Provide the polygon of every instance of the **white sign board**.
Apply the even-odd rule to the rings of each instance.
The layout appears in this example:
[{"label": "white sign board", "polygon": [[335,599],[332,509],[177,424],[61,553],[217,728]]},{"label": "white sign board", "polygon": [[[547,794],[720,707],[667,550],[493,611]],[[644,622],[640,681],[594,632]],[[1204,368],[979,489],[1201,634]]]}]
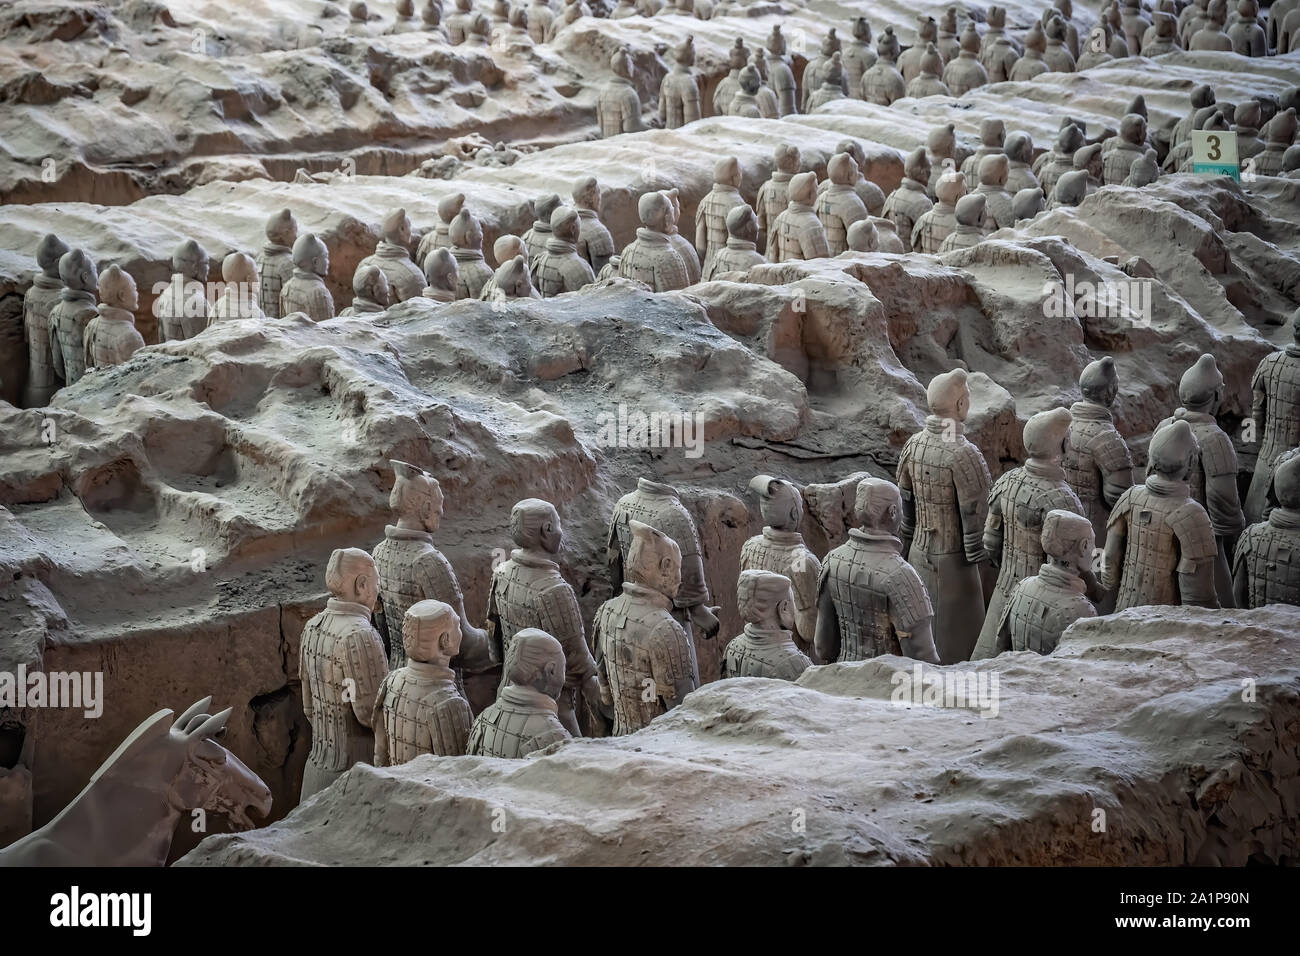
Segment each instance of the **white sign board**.
[{"label": "white sign board", "polygon": [[1240,181],[1237,133],[1232,131],[1206,130],[1192,130],[1192,146],[1193,172],[1215,175],[1228,175]]}]

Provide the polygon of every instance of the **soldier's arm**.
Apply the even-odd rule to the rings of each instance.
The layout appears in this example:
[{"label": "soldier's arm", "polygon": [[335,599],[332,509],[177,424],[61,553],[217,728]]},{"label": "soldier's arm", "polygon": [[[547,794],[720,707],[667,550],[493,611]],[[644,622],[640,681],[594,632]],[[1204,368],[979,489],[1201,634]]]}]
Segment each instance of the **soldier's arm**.
[{"label": "soldier's arm", "polygon": [[828,663],[833,663],[838,660],[840,649],[840,636],[837,615],[828,584],[828,565],[824,565],[819,575],[817,595],[817,618],[813,641],[813,646],[820,658]]},{"label": "soldier's arm", "polygon": [[629,92],[623,99],[620,106],[621,116],[621,129],[625,132],[636,132],[645,129],[640,110],[640,102],[634,93]]},{"label": "soldier's arm", "polygon": [[1262,360],[1252,378],[1252,417],[1254,421],[1257,435],[1262,435],[1265,424],[1265,417],[1267,413],[1267,393],[1264,386],[1265,374],[1265,364]]},{"label": "soldier's arm", "polygon": [[592,642],[594,647],[594,658],[597,668],[599,711],[606,720],[611,719],[613,715],[613,701],[601,639],[601,617],[598,613],[593,624]]},{"label": "soldier's arm", "polygon": [[690,84],[683,98],[684,123],[689,123],[701,118],[701,98],[698,83],[692,75]]},{"label": "soldier's arm", "polygon": [[707,226],[707,219],[705,209],[705,201],[702,200],[697,208],[695,219],[696,223],[695,244],[697,250],[702,250],[707,248],[708,231]]},{"label": "soldier's arm", "polygon": [[93,356],[93,340],[97,330],[98,324],[96,319],[92,319],[87,325],[83,333],[82,356],[84,367],[88,370],[94,368],[95,364]]},{"label": "soldier's arm", "polygon": [[1016,599],[1021,584],[1017,584],[1010,598],[1003,607],[1000,617],[992,656],[996,656],[1004,652],[1012,650],[1013,644],[1011,630],[1011,617],[1012,607]]},{"label": "soldier's arm", "polygon": [[799,554],[792,575],[792,581],[795,603],[795,614],[797,631],[804,640],[811,641],[816,630],[818,615],[819,581],[822,565],[810,551],[805,550]]},{"label": "soldier's arm", "polygon": [[305,629],[300,639],[299,651],[298,672],[302,698],[302,705],[304,713],[309,722],[314,710],[311,687],[307,672],[306,640],[307,632]]},{"label": "soldier's arm", "polygon": [[764,239],[768,231],[768,222],[766,196],[768,189],[768,184],[764,183],[760,189],[756,201],[757,205],[756,216],[758,222],[759,238],[758,248],[765,248]]},{"label": "soldier's arm", "polygon": [[1102,557],[1101,585],[1105,591],[1113,591],[1118,587],[1121,577],[1122,561],[1126,546],[1127,528],[1127,519],[1126,498],[1122,495],[1120,500],[1113,509],[1108,522],[1106,539]]},{"label": "soldier's arm", "polygon": [[652,674],[665,708],[671,710],[680,704],[688,694],[698,687],[698,677],[692,671],[685,643],[691,639],[676,621],[666,621],[657,630],[651,649]]},{"label": "soldier's arm", "polygon": [[488,599],[487,614],[488,650],[490,659],[493,664],[504,664],[503,638],[497,599],[497,589],[500,578],[498,570],[493,570]]},{"label": "soldier's arm", "polygon": [[468,755],[483,755],[483,740],[485,723],[482,719],[482,714],[473,721],[469,734],[468,734],[465,753]]},{"label": "soldier's arm", "polygon": [[620,518],[620,510],[617,505],[611,518],[607,534],[606,551],[606,560],[610,575],[612,593],[610,597],[615,597],[620,593],[624,579],[622,554],[618,534],[618,525]]},{"label": "soldier's arm", "polygon": [[983,546],[989,562],[994,569],[999,568],[1001,563],[1004,534],[1001,498],[1002,494],[1002,482],[1000,478],[990,493],[988,501],[988,510],[983,533]]},{"label": "soldier's arm", "polygon": [[1247,608],[1249,604],[1249,574],[1246,560],[1249,549],[1249,536],[1243,536],[1238,541],[1234,552],[1232,585],[1234,604],[1239,608]]},{"label": "soldier's arm", "polygon": [[384,718],[384,705],[390,683],[390,675],[385,677],[375,701],[371,723],[375,736],[374,767],[385,767],[389,765],[390,756],[386,725]]},{"label": "soldier's arm", "polygon": [[910,552],[915,530],[916,511],[909,461],[910,444],[905,446],[899,461],[896,476],[896,483],[899,488],[902,505],[902,513],[900,527],[901,552],[904,557]]},{"label": "soldier's arm", "polygon": [[830,255],[830,248],[824,229],[815,230],[801,238],[801,243],[804,247],[804,256],[809,259],[826,257]]},{"label": "soldier's arm", "polygon": [[544,596],[547,606],[547,618],[551,628],[550,632],[560,643],[565,653],[566,676],[569,683],[581,688],[584,696],[595,706],[599,696],[596,663],[586,641],[580,608],[573,590],[567,583],[550,589]]},{"label": "soldier's arm", "polygon": [[343,663],[345,678],[350,679],[355,690],[351,704],[356,719],[364,726],[373,727],[376,700],[382,683],[388,672],[387,664],[378,635],[367,626],[353,630],[347,639],[347,650]]},{"label": "soldier's arm", "polygon": [[924,585],[914,568],[903,561],[889,580],[889,611],[892,625],[900,643],[900,648],[908,657],[936,664],[941,664],[934,641],[932,631],[933,610]]},{"label": "soldier's arm", "polygon": [[1108,507],[1113,507],[1118,498],[1134,483],[1133,466],[1131,455],[1126,444],[1117,432],[1107,431],[1101,434],[1092,450],[1093,458],[1102,478],[1102,497]]},{"label": "soldier's arm", "polygon": [[1179,556],[1177,570],[1181,603],[1185,606],[1219,608],[1213,577],[1217,546],[1213,528],[1206,512],[1196,502],[1190,502],[1171,524],[1178,542]]},{"label": "soldier's arm", "polygon": [[666,83],[661,83],[659,101],[659,116],[661,124],[666,127],[668,116],[668,92]]},{"label": "soldier's arm", "polygon": [[459,756],[466,755],[470,733],[474,720],[470,706],[464,698],[457,695],[441,703],[435,718],[435,730],[438,740],[438,752],[444,756]]},{"label": "soldier's arm", "polygon": [[557,720],[554,725],[535,735],[531,738],[524,752],[525,755],[544,749],[554,744],[570,740],[572,736]]},{"label": "soldier's arm", "polygon": [[1224,433],[1219,432],[1202,449],[1202,466],[1205,474],[1206,506],[1215,535],[1227,537],[1234,536],[1242,531],[1245,525],[1237,484],[1237,460],[1230,438]]},{"label": "soldier's arm", "polygon": [[983,537],[985,517],[991,480],[988,469],[983,456],[973,444],[966,442],[958,457],[954,471],[956,497],[959,505],[966,559],[968,563],[975,564],[986,559]]},{"label": "soldier's arm", "polygon": [[67,377],[59,339],[55,312],[52,308],[48,320],[48,327],[47,332],[50,344],[52,365],[59,380],[66,381]]}]

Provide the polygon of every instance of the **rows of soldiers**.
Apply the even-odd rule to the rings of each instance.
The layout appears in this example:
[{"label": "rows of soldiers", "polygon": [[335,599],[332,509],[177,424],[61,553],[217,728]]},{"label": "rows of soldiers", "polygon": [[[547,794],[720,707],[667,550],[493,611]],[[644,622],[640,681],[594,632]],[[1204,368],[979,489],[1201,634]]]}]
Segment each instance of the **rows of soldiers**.
[{"label": "rows of soldiers", "polygon": [[[736,601],[745,629],[726,644],[722,676],[795,679],[811,664],[857,661],[891,653],[942,665],[987,658],[1009,650],[1052,653],[1068,626],[1082,618],[1150,605],[1221,607],[1300,604],[1300,491],[1300,309],[1292,319],[1294,344],[1263,359],[1253,381],[1254,409],[1264,440],[1243,510],[1233,441],[1215,421],[1225,384],[1212,355],[1202,355],[1179,382],[1180,407],[1154,430],[1145,479],[1136,480],[1131,455],[1110,414],[1120,383],[1110,356],[1090,363],[1080,376],[1081,401],[1033,415],[1023,428],[1027,461],[992,481],[983,453],[963,433],[971,398],[964,368],[937,375],[927,387],[928,418],[900,453],[895,482],[870,476],[857,483],[848,539],[820,559],[804,544],[802,493],[788,480],[761,474],[751,482],[765,527],[742,546]],[[325,574],[331,600],[304,628],[300,660],[304,706],[314,731],[304,799],[359,761],[396,765],[421,754],[520,757],[578,735],[584,704],[591,722],[611,721],[613,735],[631,734],[678,705],[700,685],[696,640],[712,641],[719,630],[696,525],[673,487],[645,478],[617,502],[609,523],[606,553],[613,596],[599,607],[588,631],[574,590],[561,571],[562,525],[554,505],[527,498],[512,508],[509,529],[517,549],[491,573],[486,628],[470,623],[456,572],[434,543],[444,504],[438,480],[413,465],[395,461],[391,506],[397,519],[371,554],[354,548],[334,551]],[[464,690],[464,675],[486,673],[502,667],[497,699],[475,717]]]}]

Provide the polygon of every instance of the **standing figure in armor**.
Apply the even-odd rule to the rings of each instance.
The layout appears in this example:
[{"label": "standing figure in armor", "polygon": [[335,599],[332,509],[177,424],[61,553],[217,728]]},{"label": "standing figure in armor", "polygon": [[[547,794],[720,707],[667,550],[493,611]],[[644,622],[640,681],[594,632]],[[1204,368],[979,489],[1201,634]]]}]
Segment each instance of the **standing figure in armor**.
[{"label": "standing figure in armor", "polygon": [[794,645],[791,629],[795,614],[790,580],[783,575],[762,570],[743,570],[739,576],[737,591],[738,609],[744,624],[744,631],[727,643],[722,669],[722,677],[761,677],[795,681],[812,662]]},{"label": "standing figure in armor", "polygon": [[1091,521],[1071,511],[1053,510],[1044,516],[1041,543],[1045,559],[1037,574],[1026,578],[1016,586],[1000,617],[996,643],[991,656],[1010,650],[1050,654],[1056,647],[1064,631],[1078,619],[1096,616],[1096,610],[1086,595],[1088,586],[1084,576],[1090,573],[1095,543]]},{"label": "standing figure in armor", "polygon": [[[580,221],[578,252],[592,267],[593,275],[599,273],[616,251],[612,236],[599,217],[601,190],[595,177],[586,176],[576,182],[572,190],[572,196]],[[498,256],[497,262],[504,261]]]},{"label": "standing figure in armor", "polygon": [[557,716],[557,697],[566,685],[565,653],[556,639],[542,630],[527,628],[516,633],[505,662],[505,685],[494,702],[484,709],[475,720],[469,736],[468,754],[520,760],[534,752],[571,738],[571,734]]},{"label": "standing figure in armor", "polygon": [[295,312],[303,312],[314,322],[326,321],[336,316],[333,298],[324,281],[329,269],[329,256],[327,247],[313,232],[299,236],[293,247],[294,270],[290,279],[282,284],[280,300],[280,313],[282,317]]},{"label": "standing figure in armor", "polygon": [[1279,506],[1271,510],[1266,520],[1249,527],[1238,540],[1234,561],[1234,595],[1236,607],[1253,608],[1269,604],[1300,605],[1300,508],[1300,456],[1294,455],[1276,465],[1273,482]]},{"label": "standing figure in armor", "polygon": [[602,137],[609,137],[624,133],[638,132],[645,128],[642,120],[640,99],[633,82],[635,72],[630,52],[625,46],[614,51],[609,62],[613,75],[600,90],[596,106],[598,125]]},{"label": "standing figure in armor", "polygon": [[801,157],[798,147],[783,143],[777,146],[774,153],[774,163],[771,176],[760,188],[756,201],[756,213],[763,247],[766,251],[770,260],[773,243],[772,226],[788,204],[788,185],[792,177],[799,172]]},{"label": "standing figure in armor", "polygon": [[712,259],[727,245],[728,235],[726,224],[727,215],[732,209],[746,204],[739,191],[742,175],[737,157],[731,156],[719,160],[714,166],[712,190],[700,200],[696,214],[695,248],[701,258],[702,275],[711,273]]},{"label": "standing figure in armor", "polygon": [[807,548],[799,530],[804,508],[802,497],[798,489],[788,481],[765,475],[757,475],[748,486],[758,495],[764,527],[761,534],[750,538],[741,546],[739,570],[761,570],[783,575],[791,581],[794,595],[794,642],[801,652],[814,657],[813,641],[817,620],[817,584],[822,565],[813,552]]},{"label": "standing figure in armor", "polygon": [[786,57],[786,42],[779,25],[774,25],[766,44],[765,61],[770,85],[777,98],[780,117],[797,113],[797,90],[794,76]]},{"label": "standing figure in armor", "polygon": [[1245,515],[1250,522],[1258,522],[1264,519],[1269,488],[1279,455],[1300,445],[1300,308],[1291,318],[1293,341],[1283,350],[1273,352],[1262,359],[1252,378],[1252,414],[1256,429],[1263,433],[1255,470],[1246,496]]},{"label": "standing figure in armor", "polygon": [[154,311],[159,320],[160,342],[187,340],[199,334],[208,325],[208,303],[206,297],[206,285],[209,269],[209,257],[196,241],[190,239],[179,244],[174,250],[171,258],[173,270],[170,283],[154,305]]},{"label": "standing figure in armor", "polygon": [[59,301],[51,310],[48,322],[48,338],[52,362],[56,376],[70,386],[80,380],[85,372],[84,333],[90,322],[100,314],[96,300],[98,289],[98,278],[93,260],[82,250],[74,249],[62,255],[59,266],[62,288]]},{"label": "standing figure in armor", "polygon": [[257,271],[260,277],[259,304],[264,315],[270,318],[281,318],[280,295],[283,285],[293,276],[294,264],[292,251],[298,236],[298,224],[291,211],[285,208],[269,217],[265,225],[266,242],[256,260]]},{"label": "standing figure in armor", "polygon": [[542,297],[550,297],[579,290],[596,279],[590,263],[578,253],[578,243],[581,231],[581,221],[577,210],[568,206],[559,206],[551,214],[551,234],[542,252],[532,260],[531,279]]},{"label": "standing figure in armor", "polygon": [[688,34],[684,40],[674,51],[675,65],[662,80],[660,89],[659,112],[664,128],[675,129],[701,118],[701,96],[698,81],[692,70],[695,60],[695,51],[692,36]]},{"label": "standing figure in armor", "polygon": [[926,193],[931,171],[930,162],[924,147],[917,147],[907,158],[904,165],[905,177],[897,188],[889,194],[883,209],[883,216],[895,223],[898,236],[904,243],[907,251],[911,251],[911,238],[917,221],[933,208],[934,203]]},{"label": "standing figure in armor", "polygon": [[824,228],[817,216],[813,204],[816,199],[816,175],[813,171],[794,175],[788,185],[786,209],[774,221],[769,234],[768,259],[773,263],[829,257],[830,251]]},{"label": "standing figure in armor", "polygon": [[53,234],[47,234],[37,248],[36,259],[39,268],[34,277],[33,284],[24,295],[24,334],[28,345],[29,367],[23,395],[23,407],[46,407],[61,384],[55,369],[50,331],[50,314],[60,300],[64,286],[59,271],[60,260],[70,249]]}]

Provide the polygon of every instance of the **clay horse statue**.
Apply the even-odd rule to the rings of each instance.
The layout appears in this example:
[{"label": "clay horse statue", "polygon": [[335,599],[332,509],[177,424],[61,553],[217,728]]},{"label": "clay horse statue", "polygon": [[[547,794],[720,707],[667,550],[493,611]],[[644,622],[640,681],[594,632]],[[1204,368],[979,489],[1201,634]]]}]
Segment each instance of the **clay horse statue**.
[{"label": "clay horse statue", "polygon": [[234,826],[249,830],[256,825],[248,812],[251,808],[264,818],[271,808],[271,793],[266,784],[213,738],[224,732],[231,708],[209,717],[207,710],[212,697],[201,699],[172,723],[173,711],[165,708],[143,721],[98,769],[78,796],[49,823],[0,851],[0,866],[164,866],[180,816],[187,809],[201,808],[225,814]]}]

